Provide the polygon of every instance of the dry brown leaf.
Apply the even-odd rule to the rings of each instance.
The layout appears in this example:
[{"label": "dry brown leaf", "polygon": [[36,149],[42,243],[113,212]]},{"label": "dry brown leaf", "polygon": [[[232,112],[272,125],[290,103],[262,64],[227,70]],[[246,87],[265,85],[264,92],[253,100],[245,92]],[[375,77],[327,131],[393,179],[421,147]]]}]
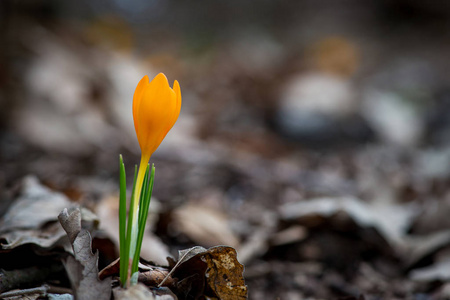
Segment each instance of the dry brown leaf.
[{"label": "dry brown leaf", "polygon": [[180,250],[178,251],[179,255],[179,259],[177,263],[178,264],[184,263],[198,254],[201,254],[207,251],[208,250],[203,247],[199,246],[195,246],[193,247],[188,249]]},{"label": "dry brown leaf", "polygon": [[[6,252],[23,245],[30,245],[34,252],[49,254],[50,249],[57,248],[64,248],[64,250],[71,253],[72,249],[70,243],[67,242],[66,233],[59,224],[57,217],[60,212],[65,208],[76,207],[65,195],[51,190],[40,184],[37,178],[33,176],[29,176],[24,178],[20,195],[14,202],[5,214],[0,220],[0,240],[4,240],[0,246],[0,250]],[[83,226],[88,228],[95,229],[98,225],[98,220],[91,212],[86,209],[82,208],[82,218]]]},{"label": "dry brown leaf", "polygon": [[11,250],[22,245],[29,244],[35,247],[36,251],[51,248],[61,244],[66,250],[70,250],[70,245],[66,244],[65,233],[57,222],[57,216],[63,208],[74,206],[63,194],[52,191],[39,183],[36,177],[28,176],[23,181],[22,189],[19,198],[15,200],[11,206],[0,221],[0,239],[6,241],[1,245],[1,250]]},{"label": "dry brown leaf", "polygon": [[34,229],[41,226],[47,222],[56,221],[56,217],[64,208],[74,206],[63,194],[52,191],[39,183],[37,178],[33,176],[29,176],[23,179],[21,194],[14,202],[0,221],[0,232],[7,232],[16,229]]},{"label": "dry brown leaf", "polygon": [[219,298],[223,300],[228,299],[247,299],[247,289],[242,275],[244,268],[237,260],[235,248],[220,246],[209,249],[205,257],[208,267],[206,274],[207,281],[210,288],[214,290]]},{"label": "dry brown leaf", "polygon": [[58,217],[62,226],[68,235],[73,247],[74,257],[69,256],[65,262],[65,266],[75,294],[77,299],[88,299],[106,300],[110,299],[111,291],[111,278],[100,281],[98,277],[98,251],[93,255],[91,248],[92,242],[90,234],[87,230],[81,228],[81,213],[79,209],[74,209],[69,213],[65,208]]},{"label": "dry brown leaf", "polygon": [[66,234],[61,228],[59,224],[55,223],[48,226],[44,229],[40,230],[16,230],[9,232],[0,234],[0,239],[5,241],[5,243],[0,244],[1,251],[10,251],[20,246],[28,244],[32,246],[33,250],[37,253],[45,252],[49,253],[49,249],[60,246],[67,252],[71,252],[70,246],[67,242]]},{"label": "dry brown leaf", "polygon": [[152,267],[145,271],[141,271],[138,278],[138,281],[146,285],[146,286],[150,286],[154,287],[158,286],[164,281],[163,287],[172,287],[175,285],[176,281],[170,276],[169,277],[169,272],[167,269],[160,267]]},{"label": "dry brown leaf", "polygon": [[106,278],[111,276],[115,276],[119,274],[120,272],[120,258],[118,258],[100,271],[98,275],[100,280],[102,280]]},{"label": "dry brown leaf", "polygon": [[247,288],[244,281],[243,273],[244,266],[238,262],[235,248],[224,246],[217,246],[204,251],[201,247],[196,247],[186,250],[180,252],[180,260],[182,263],[175,266],[173,277],[178,278],[179,282],[178,286],[180,290],[186,288],[185,294],[188,294],[195,299],[201,295],[208,297],[216,297],[223,300],[247,299]]}]

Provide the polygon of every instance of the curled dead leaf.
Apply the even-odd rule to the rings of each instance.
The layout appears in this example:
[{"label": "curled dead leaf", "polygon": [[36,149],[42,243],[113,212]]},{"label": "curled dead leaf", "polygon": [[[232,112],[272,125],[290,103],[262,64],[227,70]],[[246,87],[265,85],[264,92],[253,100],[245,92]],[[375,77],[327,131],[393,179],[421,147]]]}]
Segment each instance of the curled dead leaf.
[{"label": "curled dead leaf", "polygon": [[57,221],[56,217],[63,208],[73,206],[67,197],[60,193],[52,191],[48,188],[40,184],[37,178],[33,176],[28,176],[24,178],[19,196],[8,209],[0,220],[0,252],[8,252],[12,251],[16,248],[27,245],[32,248],[34,252],[42,252],[47,255],[53,248],[64,248],[64,250],[71,252],[69,243],[67,243],[66,234]]},{"label": "curled dead leaf", "polygon": [[205,289],[200,293],[208,297],[216,297],[223,300],[247,299],[247,288],[243,276],[244,266],[238,262],[236,250],[234,248],[226,246],[218,246],[207,249],[196,247],[180,252],[182,256],[179,260],[183,262],[174,267],[173,277],[179,280],[179,289],[191,289],[183,291],[190,296],[201,294],[195,289]]},{"label": "curled dead leaf", "polygon": [[66,269],[74,291],[76,299],[89,299],[106,300],[110,299],[111,291],[111,282],[110,278],[100,281],[98,277],[98,251],[93,255],[91,248],[92,242],[90,234],[87,230],[81,228],[81,213],[79,209],[72,209],[70,212],[65,208],[58,217],[62,226],[67,233],[71,242],[75,257],[69,256],[64,264]]},{"label": "curled dead leaf", "polygon": [[237,260],[236,251],[230,247],[219,246],[211,248],[204,257],[208,266],[206,276],[209,287],[215,291],[219,299],[247,299],[247,289],[242,275],[244,268]]}]

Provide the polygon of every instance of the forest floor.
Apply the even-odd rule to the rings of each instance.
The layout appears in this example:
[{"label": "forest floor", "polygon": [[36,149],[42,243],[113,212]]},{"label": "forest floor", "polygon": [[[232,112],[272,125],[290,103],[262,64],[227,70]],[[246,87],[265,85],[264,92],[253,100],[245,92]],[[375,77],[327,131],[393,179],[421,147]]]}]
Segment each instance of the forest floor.
[{"label": "forest floor", "polygon": [[[3,28],[0,77],[2,85],[0,101],[0,297],[64,299],[84,284],[74,273],[90,279],[89,288],[109,298],[111,285],[117,285],[109,266],[106,286],[83,272],[85,266],[95,268],[97,257],[87,252],[87,261],[70,262],[78,244],[73,237],[80,236],[82,246],[98,252],[98,271],[118,259],[118,209],[119,153],[124,157],[130,188],[133,166],[140,159],[131,110],[132,94],[140,78],[163,71],[171,82],[179,80],[183,97],[181,116],[151,160],[156,166],[155,186],[142,253],[142,282],[151,287],[154,298],[185,299],[208,297],[239,299],[244,296],[244,279],[249,299],[416,299],[450,299],[450,109],[448,75],[448,38],[435,36],[424,41],[435,29],[424,15],[415,15],[424,27],[414,30],[370,14],[368,9],[349,12],[367,17],[356,27],[341,9],[326,24],[343,19],[340,35],[308,24],[319,24],[313,19],[298,19],[298,23],[280,24],[273,31],[252,28],[214,38],[206,33],[196,39],[159,30],[150,31],[141,45],[142,32],[132,31],[126,23],[110,16],[100,16],[82,26],[59,17],[48,23],[24,10],[10,11]],[[219,256],[229,258],[237,268],[227,274],[223,262],[212,266]],[[155,289],[162,279],[173,269],[165,291]],[[226,297],[220,285],[231,281],[236,288]],[[212,277],[226,280],[216,284],[211,281]],[[117,299],[132,297],[115,293]],[[67,219],[78,221],[67,225]]]}]

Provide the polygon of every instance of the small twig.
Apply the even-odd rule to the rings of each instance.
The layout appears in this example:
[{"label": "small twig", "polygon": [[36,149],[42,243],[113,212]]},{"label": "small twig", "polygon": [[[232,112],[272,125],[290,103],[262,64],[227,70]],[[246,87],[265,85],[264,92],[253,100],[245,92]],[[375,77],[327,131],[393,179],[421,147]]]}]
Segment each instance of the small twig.
[{"label": "small twig", "polygon": [[45,284],[40,287],[20,290],[5,292],[0,294],[0,298],[6,298],[11,297],[28,295],[33,294],[38,294],[44,296],[46,296],[48,291],[51,288],[47,285]]},{"label": "small twig", "polygon": [[172,269],[165,277],[158,286],[159,289],[172,274],[176,269],[183,261],[186,256],[195,249],[195,247],[190,249],[178,260],[178,261]]},{"label": "small twig", "polygon": [[0,299],[19,296],[29,295],[34,294],[38,294],[44,296],[48,295],[46,294],[48,293],[59,294],[71,294],[72,290],[68,288],[51,286],[46,284],[36,288],[25,289],[12,291],[5,292],[0,294]]},{"label": "small twig", "polygon": [[55,294],[72,294],[73,292],[74,291],[70,288],[61,287],[49,285],[49,288],[48,293]]}]

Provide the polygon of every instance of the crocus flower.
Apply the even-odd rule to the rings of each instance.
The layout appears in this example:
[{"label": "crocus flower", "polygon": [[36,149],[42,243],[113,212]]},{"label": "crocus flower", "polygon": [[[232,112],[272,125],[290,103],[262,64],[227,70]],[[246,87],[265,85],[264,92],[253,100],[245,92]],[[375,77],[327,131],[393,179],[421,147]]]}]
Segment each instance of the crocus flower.
[{"label": "crocus flower", "polygon": [[133,119],[138,141],[141,149],[141,159],[137,181],[137,191],[140,192],[139,184],[142,182],[148,162],[151,156],[161,143],[164,138],[175,123],[179,115],[181,107],[181,93],[179,83],[175,80],[173,90],[169,85],[167,78],[163,73],[159,73],[150,83],[148,76],[144,76],[138,84],[135,91],[133,99]]},{"label": "crocus flower", "polygon": [[[144,76],[138,84],[133,97],[133,117],[137,137],[141,150],[141,158],[136,183],[134,196],[132,199],[130,209],[133,210],[131,220],[131,224],[136,224],[139,208],[139,199],[147,166],[151,156],[161,143],[164,138],[175,123],[179,115],[181,107],[181,93],[179,83],[175,80],[173,90],[169,85],[167,78],[164,74],[160,73],[150,82],[148,76]],[[136,230],[137,226],[132,226],[131,239],[133,240],[136,236]],[[131,242],[130,257],[133,257],[135,249]]]},{"label": "crocus flower", "polygon": [[174,125],[179,115],[181,107],[181,97],[180,86],[175,79],[173,90],[169,85],[167,78],[163,73],[159,73],[150,83],[148,76],[144,76],[138,84],[133,97],[133,113],[134,123],[138,141],[141,149],[142,157],[146,159],[145,164],[147,164],[150,157],[160,144],[168,132]]}]

